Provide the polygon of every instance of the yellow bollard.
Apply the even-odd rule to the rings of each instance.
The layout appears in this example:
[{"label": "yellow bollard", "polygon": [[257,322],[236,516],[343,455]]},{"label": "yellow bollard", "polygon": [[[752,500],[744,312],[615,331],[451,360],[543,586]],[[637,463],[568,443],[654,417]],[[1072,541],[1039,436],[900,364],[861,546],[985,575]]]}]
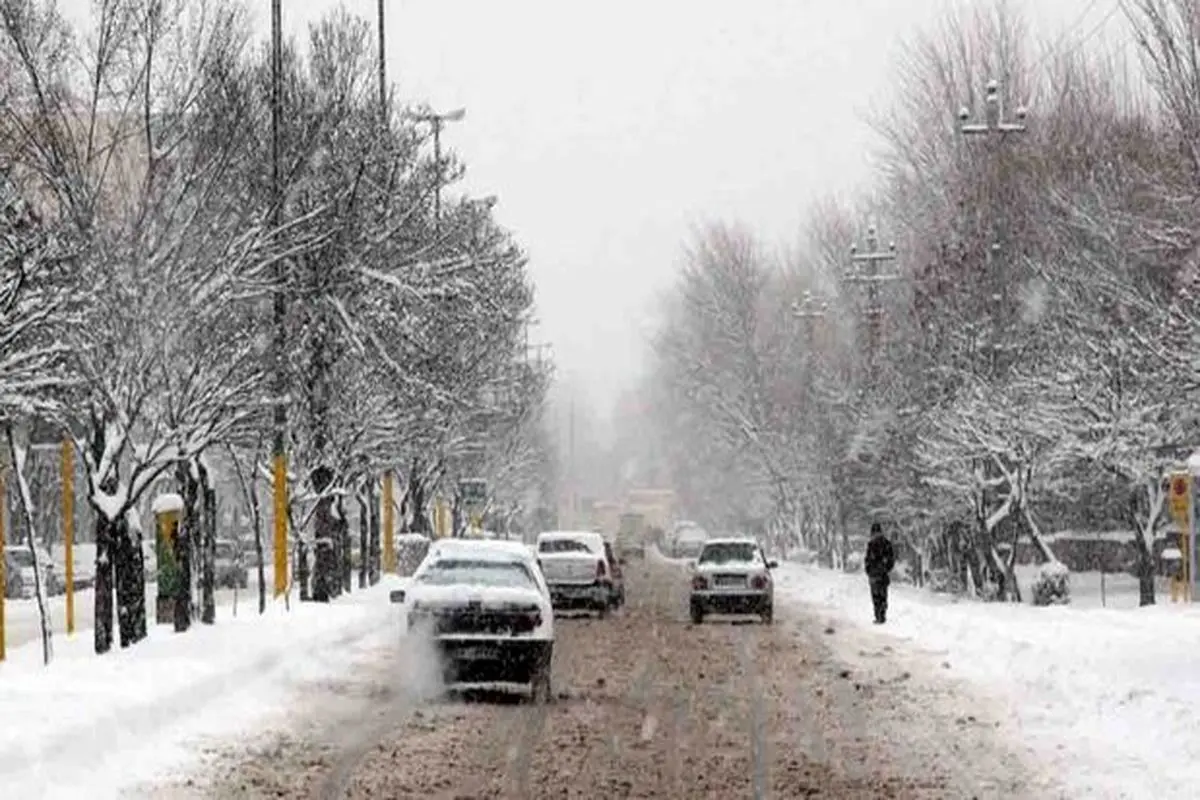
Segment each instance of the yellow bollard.
[{"label": "yellow bollard", "polygon": [[175,600],[179,589],[178,584],[181,578],[175,556],[175,540],[182,513],[178,508],[170,507],[156,511],[156,559],[158,572],[156,583],[158,589],[155,612],[156,624],[175,624]]},{"label": "yellow bollard", "polygon": [[437,538],[446,538],[450,536],[451,516],[451,511],[448,504],[440,495],[437,499],[435,508],[436,522],[435,522]]},{"label": "yellow bollard", "polygon": [[286,593],[288,588],[288,549],[287,544],[288,530],[287,507],[287,483],[286,456],[282,453],[276,453],[273,462],[273,490],[274,578],[274,596],[278,597]]},{"label": "yellow bollard", "polygon": [[67,437],[62,443],[61,460],[62,488],[62,512],[65,576],[66,629],[69,636],[75,632],[75,601],[73,545],[74,541],[74,453],[72,441]]},{"label": "yellow bollard", "polygon": [[382,560],[384,573],[395,573],[394,520],[393,493],[393,474],[390,470],[384,473],[382,493],[383,512],[382,516],[383,524]]}]

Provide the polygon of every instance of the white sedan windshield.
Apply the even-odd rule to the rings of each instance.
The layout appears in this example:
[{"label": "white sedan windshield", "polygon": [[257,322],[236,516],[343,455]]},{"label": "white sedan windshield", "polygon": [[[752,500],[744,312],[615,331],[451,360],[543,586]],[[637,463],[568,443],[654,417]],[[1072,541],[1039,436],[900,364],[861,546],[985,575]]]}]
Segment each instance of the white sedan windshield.
[{"label": "white sedan windshield", "polygon": [[525,565],[515,561],[457,559],[439,559],[415,579],[418,583],[437,586],[462,585],[492,587],[537,588],[533,576]]},{"label": "white sedan windshield", "polygon": [[754,543],[720,543],[707,545],[702,552],[698,561],[703,564],[753,563],[759,560],[759,549]]}]

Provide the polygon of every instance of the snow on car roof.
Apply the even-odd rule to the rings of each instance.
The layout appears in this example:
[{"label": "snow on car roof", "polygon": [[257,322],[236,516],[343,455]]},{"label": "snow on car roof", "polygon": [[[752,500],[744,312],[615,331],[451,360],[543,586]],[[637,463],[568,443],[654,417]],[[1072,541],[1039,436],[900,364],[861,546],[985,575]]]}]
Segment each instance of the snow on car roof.
[{"label": "snow on car roof", "polygon": [[758,547],[758,541],[751,537],[724,537],[708,539],[705,543],[706,546],[711,545],[742,544],[749,544]]},{"label": "snow on car roof", "polygon": [[455,538],[457,539],[441,539],[436,541],[432,549],[433,554],[469,554],[474,557],[510,560],[514,557],[524,561],[533,558],[532,554],[527,546],[520,542],[501,540],[467,539]]},{"label": "snow on car roof", "polygon": [[549,541],[567,539],[571,539],[596,542],[603,542],[603,536],[599,533],[588,531],[549,531],[538,534],[538,541]]},{"label": "snow on car roof", "polygon": [[401,542],[416,541],[429,541],[430,537],[421,533],[407,532],[395,534],[395,541]]}]

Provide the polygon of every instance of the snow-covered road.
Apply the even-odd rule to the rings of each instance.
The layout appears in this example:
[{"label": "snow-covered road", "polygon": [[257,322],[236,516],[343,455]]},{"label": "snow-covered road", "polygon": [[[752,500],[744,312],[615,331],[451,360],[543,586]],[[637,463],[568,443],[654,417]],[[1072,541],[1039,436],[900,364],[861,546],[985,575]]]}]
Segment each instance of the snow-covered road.
[{"label": "snow-covered road", "polygon": [[939,672],[886,658],[886,645],[850,664],[833,655],[832,643],[845,635],[797,604],[777,608],[775,625],[733,624],[716,618],[696,627],[687,619],[687,575],[678,565],[654,563],[627,568],[628,606],[606,619],[563,618],[557,628],[555,675],[560,700],[547,708],[485,698],[483,702],[422,702],[394,649],[382,646],[341,677],[312,683],[283,727],[215,749],[205,769],[138,794],[158,800],[282,797],[358,798],[487,797],[674,797],[703,798],[823,796],[853,798],[1058,798],[1050,778],[1020,756],[996,727],[1002,709],[970,702],[964,687]]},{"label": "snow-covered road", "polygon": [[[556,725],[567,733],[610,722],[619,738],[641,735],[626,728],[622,683],[650,651],[661,654],[662,686],[689,681],[699,704],[714,675],[740,675],[739,647],[752,647],[757,679],[770,692],[772,723],[816,714],[831,722],[814,735],[779,736],[811,761],[813,741],[840,742],[843,754],[865,745],[886,756],[891,776],[911,775],[914,763],[949,781],[959,763],[984,782],[978,796],[1168,799],[1193,797],[1200,770],[1200,739],[1192,711],[1200,695],[1200,609],[1166,605],[1151,609],[1037,608],[961,601],[895,586],[888,625],[873,626],[864,578],[785,563],[777,572],[777,622],[772,631],[761,626],[689,628],[678,600],[641,602],[605,623],[564,624],[564,685],[574,697]],[[403,638],[386,592],[399,578],[325,606],[272,607],[263,618],[246,602],[236,620],[226,605],[217,624],[178,636],[158,626],[147,643],[97,659],[90,652],[90,632],[57,640],[58,658],[48,670],[40,666],[37,643],[15,648],[0,669],[0,719],[21,723],[0,725],[0,769],[5,789],[29,789],[36,797],[117,797],[117,788],[138,783],[161,786],[165,777],[182,774],[201,781],[214,778],[205,753],[224,753],[225,780],[239,778],[246,749],[291,730],[297,759],[315,751],[300,745],[336,717],[339,733],[362,733],[402,692],[393,691]],[[481,779],[507,769],[477,753],[503,753],[482,739],[498,713],[512,729],[522,709],[487,707],[386,718],[415,752],[439,753],[437,742],[454,742],[465,769]],[[338,748],[362,747],[358,735],[338,738],[309,779],[318,781],[339,763]],[[688,747],[718,747],[721,736],[693,733]],[[256,779],[271,787],[274,773],[258,771]],[[363,758],[382,758],[369,742]],[[574,718],[588,708],[588,725]]]}]

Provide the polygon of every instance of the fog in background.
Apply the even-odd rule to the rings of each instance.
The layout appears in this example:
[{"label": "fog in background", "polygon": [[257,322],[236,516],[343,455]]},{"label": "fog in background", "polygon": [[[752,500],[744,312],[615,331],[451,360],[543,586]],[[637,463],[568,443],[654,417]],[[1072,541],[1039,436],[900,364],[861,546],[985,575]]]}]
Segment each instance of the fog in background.
[{"label": "fog in background", "polygon": [[[830,193],[853,193],[867,177],[876,138],[866,119],[887,101],[891,68],[906,40],[960,2],[937,0],[750,0],[604,0],[386,0],[387,71],[400,103],[427,103],[440,112],[465,106],[467,118],[444,129],[443,146],[466,161],[465,180],[447,191],[500,196],[496,214],[528,250],[537,291],[539,324],[530,335],[535,342],[551,342],[558,376],[550,422],[559,432],[565,460],[611,476],[613,467],[595,455],[613,445],[612,415],[619,406],[630,412],[660,292],[670,283],[684,242],[693,228],[712,219],[743,223],[783,250],[795,242],[808,204]],[[1070,0],[1050,4],[1013,1],[1047,47],[1070,46],[1071,40],[1119,34],[1124,24],[1116,3]],[[374,19],[376,0],[314,0],[283,6],[286,33],[305,37],[306,26],[337,6]],[[254,23],[264,41],[269,30],[269,3],[263,0]],[[67,0],[66,11],[85,7],[79,0]]]}]

